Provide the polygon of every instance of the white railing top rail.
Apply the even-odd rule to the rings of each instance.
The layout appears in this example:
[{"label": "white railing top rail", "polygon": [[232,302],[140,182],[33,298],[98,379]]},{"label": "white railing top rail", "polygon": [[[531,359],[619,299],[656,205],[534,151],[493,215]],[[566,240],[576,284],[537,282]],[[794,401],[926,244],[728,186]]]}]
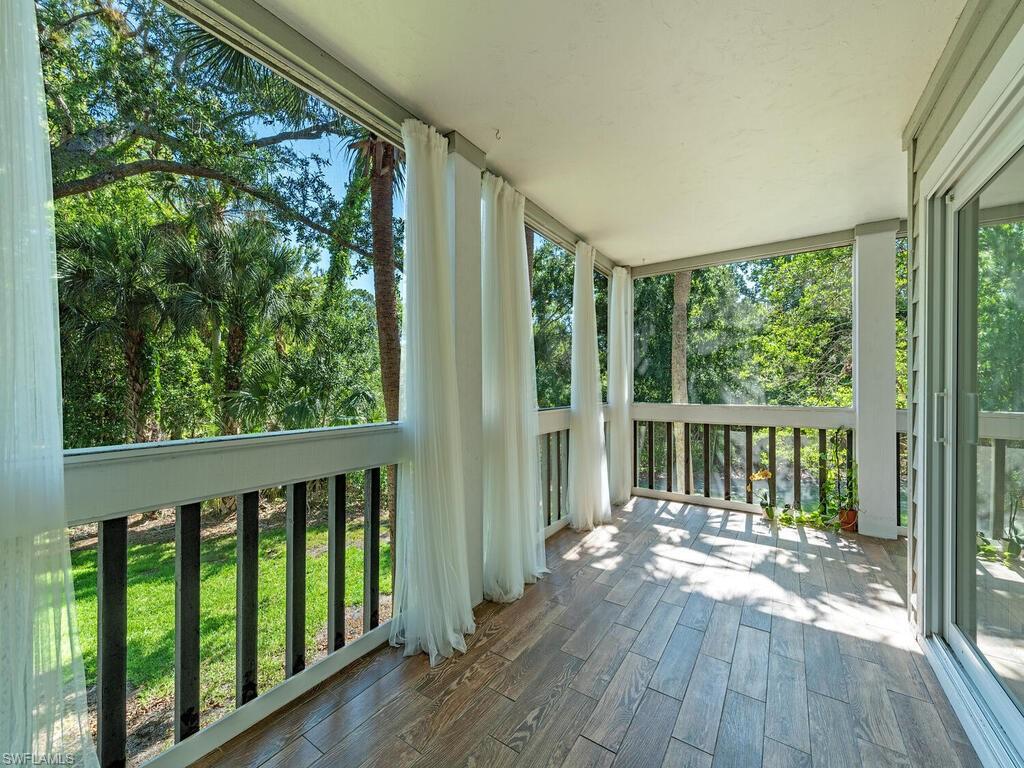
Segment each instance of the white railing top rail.
[{"label": "white railing top rail", "polygon": [[[70,526],[261,489],[404,462],[407,452],[401,424],[392,422],[307,430],[71,450],[65,452],[65,492]],[[853,408],[809,408],[778,406],[633,403],[633,420],[830,429],[854,428]],[[979,417],[979,436],[1007,440],[1024,440],[1024,413],[984,412]],[[539,409],[537,435],[543,435],[569,429],[570,408]],[[907,411],[896,410],[897,433],[907,431]]]},{"label": "white railing top rail", "polygon": [[632,407],[632,419],[642,421],[667,421],[697,423],[722,424],[763,427],[799,427],[813,429],[853,428],[855,423],[855,411],[851,408],[801,407],[724,404],[720,405],[688,404],[634,403]]},{"label": "white railing top rail", "polygon": [[979,413],[978,429],[979,437],[1016,441],[1024,440],[1024,413],[1014,412],[983,412]]},{"label": "white railing top rail", "polygon": [[[569,429],[570,423],[570,407],[558,407],[556,408],[545,408],[537,410],[538,418],[537,434],[539,436]],[[607,421],[609,417],[609,406],[603,405],[603,417]]]},{"label": "white railing top rail", "polygon": [[[722,404],[716,405],[686,404],[635,403],[632,407],[632,419],[640,421],[667,421],[765,427],[800,427],[812,429],[855,428],[855,410],[851,408],[804,407]],[[1004,440],[1024,441],[1024,413],[983,411],[979,415],[978,429],[979,437]],[[896,433],[906,433],[908,429],[908,413],[906,409],[895,409]]]},{"label": "white railing top rail", "polygon": [[69,526],[86,523],[304,481],[405,461],[406,447],[400,423],[381,423],[352,426],[74,450],[65,452],[65,494]]}]

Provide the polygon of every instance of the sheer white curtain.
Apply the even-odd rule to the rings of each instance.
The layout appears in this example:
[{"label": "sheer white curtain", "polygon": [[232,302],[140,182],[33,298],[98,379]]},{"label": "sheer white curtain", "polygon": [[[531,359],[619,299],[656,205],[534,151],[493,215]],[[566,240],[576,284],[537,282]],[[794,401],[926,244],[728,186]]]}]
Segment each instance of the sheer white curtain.
[{"label": "sheer white curtain", "polygon": [[403,320],[403,358],[400,418],[406,427],[411,459],[400,467],[398,482],[398,516],[395,602],[390,642],[404,645],[407,656],[423,650],[433,664],[457,650],[466,651],[464,635],[475,630],[469,586],[452,306],[452,264],[449,242],[448,196],[446,189],[447,141],[432,128],[412,119],[401,126],[406,156],[405,309]]},{"label": "sheer white curtain", "polygon": [[484,595],[501,603],[521,598],[526,583],[532,583],[546,571],[538,466],[536,373],[532,329],[532,314],[526,250],[523,195],[501,179],[485,173],[482,188],[482,295]]},{"label": "sheer white curtain", "polygon": [[623,267],[615,267],[612,272],[610,291],[610,307],[608,353],[608,400],[610,411],[609,440],[610,465],[609,469],[611,501],[617,505],[629,500],[632,484],[632,462],[630,405],[632,373],[632,334],[630,324],[633,288],[630,270]]},{"label": "sheer white curtain", "polygon": [[604,441],[594,288],[595,250],[581,240],[576,246],[574,278],[571,369],[571,449],[569,453],[568,498],[571,525],[578,530],[587,530],[610,520],[608,472]]},{"label": "sheer white curtain", "polygon": [[55,260],[48,133],[33,0],[5,0],[0,3],[0,358],[0,607],[0,677],[0,752],[74,761],[75,765],[97,765],[88,730],[83,669],[78,644],[64,506],[61,400]]}]

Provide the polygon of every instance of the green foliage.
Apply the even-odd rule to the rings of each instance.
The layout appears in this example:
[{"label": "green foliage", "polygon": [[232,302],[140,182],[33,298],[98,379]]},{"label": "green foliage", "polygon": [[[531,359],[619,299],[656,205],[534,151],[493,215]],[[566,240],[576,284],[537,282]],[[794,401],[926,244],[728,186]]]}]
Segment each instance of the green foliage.
[{"label": "green foliage", "polygon": [[[694,271],[689,302],[687,352],[689,401],[696,403],[755,403],[775,405],[846,406],[852,402],[852,299],[851,248],[837,248],[763,260],[708,267]],[[671,373],[673,274],[636,280],[634,299],[635,354],[635,391],[637,401],[671,402]]]},{"label": "green foliage", "polygon": [[[563,407],[570,405],[573,289],[574,285],[574,254],[535,233],[536,248],[534,255],[531,291],[532,297],[538,404],[540,408]],[[595,306],[597,329],[599,368],[603,401],[607,401],[608,310],[610,282],[607,276],[595,270],[594,275]]]},{"label": "green foliage", "polygon": [[[38,7],[56,201],[66,447],[77,447],[349,423],[384,419],[374,297],[351,286],[371,269],[372,238],[365,130],[276,74],[151,0],[128,0],[113,8],[84,0],[41,0]],[[394,219],[396,265],[401,268],[402,219]],[[351,179],[347,186],[338,185],[338,169]],[[393,178],[400,189],[401,165]]]},{"label": "green foliage", "polygon": [[1021,333],[1024,323],[1024,221],[979,227],[978,258],[978,386],[979,408],[984,411],[1024,412],[1024,367],[1020,366]]},{"label": "green foliage", "polygon": [[570,402],[571,358],[571,335],[574,259],[569,252],[536,234],[537,247],[534,254],[532,282],[532,294],[538,403],[541,408],[567,406]]}]

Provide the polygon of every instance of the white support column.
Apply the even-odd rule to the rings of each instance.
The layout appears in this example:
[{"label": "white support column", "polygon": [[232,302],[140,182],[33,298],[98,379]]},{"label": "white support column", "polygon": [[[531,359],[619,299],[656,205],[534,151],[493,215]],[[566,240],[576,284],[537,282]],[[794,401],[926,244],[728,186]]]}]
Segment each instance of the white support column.
[{"label": "white support column", "polygon": [[855,437],[859,501],[859,531],[865,535],[894,539],[897,533],[896,498],[895,326],[895,242],[899,221],[892,220],[861,225],[855,228],[853,314]]},{"label": "white support column", "polygon": [[448,173],[451,218],[450,225],[450,240],[454,267],[453,306],[461,424],[466,522],[466,535],[471,596],[474,606],[483,600],[483,516],[482,493],[482,359],[481,336],[481,173],[485,164],[485,154],[457,132],[447,134],[449,142]]}]

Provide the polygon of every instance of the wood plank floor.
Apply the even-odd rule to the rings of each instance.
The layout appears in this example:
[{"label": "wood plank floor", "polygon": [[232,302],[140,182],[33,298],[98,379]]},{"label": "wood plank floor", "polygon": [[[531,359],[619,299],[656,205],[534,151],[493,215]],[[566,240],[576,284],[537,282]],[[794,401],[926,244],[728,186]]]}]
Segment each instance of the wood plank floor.
[{"label": "wood plank floor", "polygon": [[481,604],[467,653],[431,669],[422,655],[408,658],[388,646],[363,659],[197,765],[308,768],[375,766],[640,766],[764,768],[854,766],[979,766],[978,760],[913,639],[905,617],[905,544],[801,529],[774,529],[754,515],[636,498],[616,513],[613,523],[584,535],[566,530],[548,540],[549,575],[515,604]]}]

